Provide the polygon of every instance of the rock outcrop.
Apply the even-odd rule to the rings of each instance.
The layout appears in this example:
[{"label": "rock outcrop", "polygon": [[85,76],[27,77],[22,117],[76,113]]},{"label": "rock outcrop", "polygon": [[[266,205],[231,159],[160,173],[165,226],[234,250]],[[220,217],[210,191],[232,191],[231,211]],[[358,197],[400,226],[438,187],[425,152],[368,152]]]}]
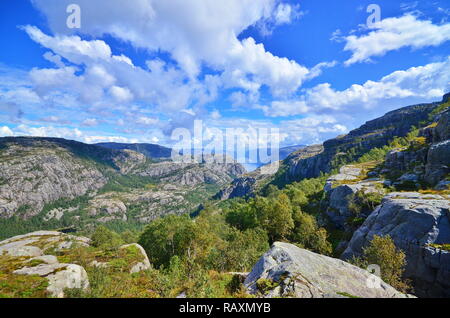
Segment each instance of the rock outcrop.
[{"label": "rock outcrop", "polygon": [[196,186],[202,184],[214,184],[223,185],[232,181],[236,177],[241,175],[246,172],[245,168],[239,163],[175,163],[171,161],[163,161],[165,162],[154,163],[149,165],[143,170],[136,172],[140,175],[159,179],[159,181],[169,183],[188,186]]},{"label": "rock outcrop", "polygon": [[107,180],[97,168],[87,165],[63,147],[44,140],[27,141],[24,145],[21,140],[17,141],[13,139],[10,143],[2,139],[4,147],[0,152],[0,217],[7,218],[19,214],[24,218],[28,218],[39,213],[46,204],[62,198],[72,199],[102,187],[106,184]]},{"label": "rock outcrop", "polygon": [[[384,192],[382,185],[384,182],[376,178],[366,178],[362,176],[363,172],[361,167],[351,165],[341,167],[339,174],[331,176],[327,181],[324,190],[326,194],[326,215],[333,226],[341,230],[350,231],[354,230],[354,225],[348,223],[353,219],[365,219],[373,210],[368,207],[362,206],[357,197],[358,193],[368,194],[375,193],[382,195]],[[361,206],[361,208],[357,213],[351,209],[354,204]]]},{"label": "rock outcrop", "polygon": [[63,298],[65,289],[71,289],[75,288],[85,290],[89,289],[89,282],[87,274],[84,268],[76,264],[72,264],[60,263],[54,255],[46,255],[47,252],[58,251],[71,248],[75,246],[88,246],[90,240],[87,238],[63,234],[59,232],[49,231],[40,231],[31,233],[10,238],[10,239],[0,242],[0,257],[10,257],[16,263],[22,260],[22,265],[11,273],[17,275],[27,275],[38,276],[48,279],[47,293],[52,297]]},{"label": "rock outcrop", "polygon": [[354,234],[347,248],[342,255],[341,259],[348,259],[354,256],[361,256],[364,247],[368,245],[375,235],[380,236],[390,236],[397,247],[405,252],[407,264],[404,276],[413,280],[415,292],[418,296],[433,297],[450,297],[450,251],[439,246],[450,243],[450,205],[449,196],[431,195],[425,195],[418,193],[399,192],[387,195],[381,205],[370,215],[359,229]]},{"label": "rock outcrop", "polygon": [[[401,298],[407,297],[389,285],[377,279],[367,271],[340,260],[317,254],[297,247],[291,244],[276,242],[268,252],[260,259],[244,282],[250,293],[266,297],[324,298],[358,297],[369,298]],[[380,284],[371,284],[374,279]],[[262,286],[265,290],[261,291]]]},{"label": "rock outcrop", "polygon": [[278,170],[280,166],[280,162],[275,162],[262,166],[255,170],[233,180],[231,184],[226,187],[216,194],[214,198],[221,200],[231,199],[237,197],[249,197],[254,196],[255,192],[266,184]]},{"label": "rock outcrop", "polygon": [[123,245],[125,246],[120,247],[120,249],[125,249],[136,250],[140,255],[141,260],[134,262],[131,266],[130,272],[131,274],[140,272],[151,268],[151,264],[145,251],[143,247],[136,243],[132,243],[134,244]]},{"label": "rock outcrop", "polygon": [[[99,248],[90,247],[90,239],[53,231],[38,231],[10,238],[0,243],[0,264],[7,264],[6,269],[0,266],[0,275],[10,275],[10,279],[14,279],[20,276],[26,276],[39,277],[47,281],[47,296],[60,298],[65,297],[66,290],[73,289],[88,291],[90,286],[87,270],[81,264],[87,264],[91,267],[105,268],[109,271],[128,272],[132,274],[150,269],[151,265],[145,250],[138,244],[123,245],[115,250],[111,249],[106,251]],[[0,294],[3,292],[0,285]]]}]

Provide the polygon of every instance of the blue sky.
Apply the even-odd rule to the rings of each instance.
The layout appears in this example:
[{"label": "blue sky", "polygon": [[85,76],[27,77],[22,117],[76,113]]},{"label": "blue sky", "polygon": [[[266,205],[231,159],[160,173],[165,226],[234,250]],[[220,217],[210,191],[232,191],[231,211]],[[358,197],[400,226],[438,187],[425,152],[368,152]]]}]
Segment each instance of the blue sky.
[{"label": "blue sky", "polygon": [[[225,1],[143,0],[138,2],[77,0],[5,0],[0,2],[0,27],[2,46],[0,53],[0,136],[26,135],[63,137],[91,143],[107,141],[128,142],[151,142],[166,145],[174,144],[171,135],[175,128],[192,129],[195,120],[202,120],[206,131],[216,128],[279,128],[281,133],[281,145],[312,144],[346,133],[367,121],[399,107],[422,102],[438,101],[450,88],[450,3],[446,0],[421,1],[309,0],[288,1],[278,0],[229,0]],[[80,6],[81,28],[67,28],[67,6],[74,3]],[[376,4],[380,8],[381,20],[372,25],[367,25],[369,4]]]}]

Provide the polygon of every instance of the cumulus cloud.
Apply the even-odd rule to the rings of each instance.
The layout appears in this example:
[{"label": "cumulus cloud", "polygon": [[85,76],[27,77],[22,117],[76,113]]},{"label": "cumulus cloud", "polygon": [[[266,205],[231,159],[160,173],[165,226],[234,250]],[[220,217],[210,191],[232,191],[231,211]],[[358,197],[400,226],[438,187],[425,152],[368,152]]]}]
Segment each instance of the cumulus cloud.
[{"label": "cumulus cloud", "polygon": [[450,23],[438,25],[434,24],[429,20],[419,20],[415,15],[407,14],[401,17],[386,18],[374,24],[373,29],[370,33],[361,36],[351,35],[344,38],[346,42],[344,50],[352,52],[352,57],[344,63],[350,65],[356,63],[369,61],[373,57],[377,57],[385,55],[389,51],[397,50],[404,47],[409,47],[415,49],[431,46],[438,46],[445,42],[450,40]]},{"label": "cumulus cloud", "polygon": [[396,100],[404,103],[406,99],[427,100],[440,97],[450,90],[450,56],[441,62],[431,63],[424,66],[413,67],[406,70],[396,71],[384,77],[378,81],[368,81],[361,85],[355,84],[344,90],[340,91],[333,89],[329,83],[323,83],[305,91],[305,93],[296,99],[281,101],[273,101],[270,106],[264,106],[263,109],[266,115],[275,117],[278,116],[290,116],[308,113],[341,112],[356,115],[381,106],[382,102]]},{"label": "cumulus cloud", "polygon": [[[238,0],[218,1],[214,0],[198,1],[174,0],[170,1],[160,0],[144,0],[126,3],[120,0],[108,0],[108,10],[100,12],[96,8],[96,1],[81,0],[77,2],[82,9],[83,26],[79,31],[87,35],[98,36],[108,34],[142,48],[152,51],[162,50],[170,53],[172,57],[191,79],[200,74],[203,65],[210,67],[219,72],[225,72],[226,85],[237,85],[245,89],[257,89],[262,85],[267,85],[276,93],[293,92],[301,85],[308,73],[308,69],[291,60],[275,56],[266,50],[262,44],[257,44],[251,37],[240,41],[237,36],[247,28],[259,22],[271,21],[276,25],[289,23],[299,15],[298,6],[287,4],[277,0]],[[33,0],[33,4],[47,16],[50,27],[57,35],[69,32],[65,24],[65,16],[61,14],[70,2],[65,0]],[[112,52],[100,41],[91,41],[87,43],[77,40],[76,43],[68,43],[56,53],[66,56],[72,61],[79,60],[78,55],[82,54],[100,59],[109,57]],[[33,34],[33,38],[49,45],[52,39]],[[234,73],[239,69],[239,74]]]},{"label": "cumulus cloud", "polygon": [[37,28],[32,26],[25,26],[24,29],[30,36],[35,41],[78,66],[62,66],[58,68],[34,68],[30,73],[34,90],[44,99],[56,93],[63,93],[73,96],[79,100],[78,106],[88,104],[92,106],[101,106],[108,107],[135,102],[146,102],[150,107],[157,109],[161,107],[166,111],[176,111],[184,108],[193,102],[204,103],[210,101],[214,96],[215,83],[211,77],[206,77],[204,86],[196,80],[189,80],[182,72],[160,60],[147,61],[147,69],[134,66],[131,60],[123,55],[118,56],[112,55],[110,47],[103,41],[98,40],[88,41],[76,36],[57,35],[53,37],[45,34]]}]

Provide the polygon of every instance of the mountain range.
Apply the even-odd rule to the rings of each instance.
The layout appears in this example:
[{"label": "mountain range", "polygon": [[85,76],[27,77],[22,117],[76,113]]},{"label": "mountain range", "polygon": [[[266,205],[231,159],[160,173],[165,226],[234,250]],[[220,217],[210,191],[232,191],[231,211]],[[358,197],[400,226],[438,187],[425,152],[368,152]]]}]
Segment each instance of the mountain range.
[{"label": "mountain range", "polygon": [[[222,239],[227,242],[237,235],[252,235],[227,251],[241,253],[241,245],[247,244],[257,237],[257,228],[276,233],[287,224],[285,220],[273,228],[271,222],[245,227],[273,214],[289,211],[295,214],[291,229],[306,232],[297,213],[307,213],[314,221],[308,225],[315,238],[307,242],[291,233],[273,237],[296,244],[270,242],[274,246],[262,256],[250,273],[236,274],[249,293],[286,297],[290,295],[304,296],[305,290],[298,282],[291,283],[298,289],[290,290],[272,268],[281,268],[288,278],[303,274],[313,279],[319,275],[313,268],[324,268],[332,276],[333,268],[340,272],[341,277],[366,277],[367,272],[334,259],[302,250],[298,246],[348,261],[365,255],[367,247],[378,237],[388,237],[405,256],[406,263],[403,276],[412,282],[414,295],[421,297],[450,297],[450,168],[450,94],[446,94],[442,101],[404,107],[368,122],[344,136],[338,136],[319,145],[299,146],[282,149],[280,162],[248,172],[240,163],[175,163],[170,160],[171,149],[153,144],[128,144],[106,143],[91,145],[59,138],[13,137],[0,138],[0,238],[18,237],[0,243],[0,251],[15,257],[31,257],[43,244],[28,246],[26,242],[31,237],[44,236],[46,240],[54,236],[58,244],[68,239],[58,232],[16,236],[40,230],[68,230],[89,236],[102,226],[118,232],[145,230],[140,240],[148,254],[139,263],[139,271],[148,269],[147,263],[159,261],[150,252],[158,240],[147,242],[144,235],[152,225],[171,220],[168,216],[193,216],[180,222],[193,222],[191,226],[202,225],[207,214],[211,234],[224,235]],[[385,289],[388,293],[367,293],[362,286],[347,284],[348,280],[331,279],[309,282],[310,297],[345,296],[404,297],[388,285]],[[102,260],[107,263],[124,256],[120,252],[115,256],[89,258],[90,262]],[[18,268],[14,275],[34,275],[34,268]],[[318,233],[324,233],[330,247],[314,247],[321,239]],[[177,232],[169,226],[162,235],[184,235],[191,232]],[[89,249],[90,239],[71,238]],[[213,251],[221,248],[222,241],[215,238]],[[85,264],[71,258],[77,271],[84,272],[78,266]],[[55,290],[53,295],[65,295],[63,290]],[[0,255],[0,273],[4,259]],[[251,212],[255,204],[257,208],[253,217]],[[273,208],[269,214],[260,213]],[[238,212],[243,214],[235,221]]]}]

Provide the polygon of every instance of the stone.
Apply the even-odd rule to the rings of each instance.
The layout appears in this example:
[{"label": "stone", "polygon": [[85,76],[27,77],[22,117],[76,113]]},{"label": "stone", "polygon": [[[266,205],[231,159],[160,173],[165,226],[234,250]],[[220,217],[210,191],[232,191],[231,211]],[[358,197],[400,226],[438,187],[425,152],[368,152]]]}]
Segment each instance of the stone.
[{"label": "stone", "polygon": [[444,180],[441,181],[436,185],[434,189],[439,191],[443,190],[447,190],[450,189],[450,181]]},{"label": "stone", "polygon": [[382,237],[388,235],[392,238],[397,248],[401,249],[406,255],[406,261],[405,276],[413,280],[415,292],[418,296],[427,297],[450,297],[450,280],[446,279],[450,276],[450,261],[449,252],[432,247],[436,245],[448,244],[450,240],[450,206],[448,198],[438,195],[425,195],[413,192],[401,192],[390,194],[384,198],[382,204],[370,215],[359,229],[354,234],[347,248],[340,258],[345,260],[355,256],[362,256],[363,248],[368,245],[375,235]]},{"label": "stone", "polygon": [[324,298],[356,297],[371,298],[402,298],[406,296],[384,282],[380,278],[378,287],[369,282],[375,277],[371,273],[341,260],[317,254],[287,243],[276,242],[269,251],[262,256],[245,280],[244,284],[250,293],[259,295],[257,282],[261,279],[271,280],[276,287],[266,293],[263,297]]},{"label": "stone", "polygon": [[419,178],[416,174],[408,173],[404,174],[399,178],[400,181],[413,182],[418,182]]},{"label": "stone", "polygon": [[29,262],[34,261],[40,261],[45,262],[45,263],[50,265],[57,264],[58,262],[58,258],[52,255],[44,255],[42,256],[34,257],[29,260]]},{"label": "stone", "polygon": [[32,267],[25,267],[15,271],[12,273],[19,275],[37,275],[43,277],[45,277],[57,271],[57,270],[64,269],[69,265],[67,264],[53,263],[55,264],[43,264]]},{"label": "stone", "polygon": [[46,290],[51,294],[52,297],[59,298],[64,298],[64,289],[78,289],[87,290],[90,286],[87,274],[84,268],[78,265],[72,264],[68,264],[66,268],[48,276],[49,285]]},{"label": "stone", "polygon": [[130,271],[130,273],[137,273],[151,268],[151,264],[149,260],[146,252],[144,248],[140,245],[136,243],[132,243],[134,244],[129,244],[119,247],[122,249],[128,248],[129,247],[133,247],[138,248],[143,258],[143,260],[133,265]]},{"label": "stone", "polygon": [[0,254],[6,253],[8,255],[17,257],[24,256],[35,257],[43,255],[43,251],[39,248],[34,246],[20,246],[18,247],[13,247],[6,249],[4,249],[0,248]]},{"label": "stone", "polygon": [[446,140],[431,146],[428,152],[426,167],[425,177],[425,181],[433,185],[435,185],[448,175],[450,172],[450,140]]}]

